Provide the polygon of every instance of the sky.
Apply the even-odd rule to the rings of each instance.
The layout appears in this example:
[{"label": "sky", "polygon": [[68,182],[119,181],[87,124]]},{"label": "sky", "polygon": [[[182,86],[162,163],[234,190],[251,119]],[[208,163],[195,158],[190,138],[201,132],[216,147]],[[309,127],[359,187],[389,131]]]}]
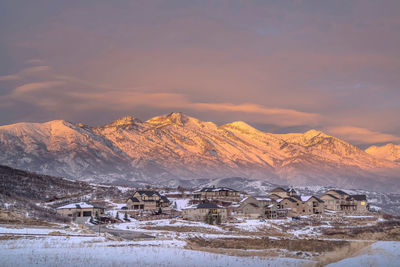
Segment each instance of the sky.
[{"label": "sky", "polygon": [[158,1],[154,0],[142,1],[42,1],[16,1],[2,0],[0,4],[0,125],[22,122],[41,122],[58,119],[94,125],[102,125],[125,115],[131,115],[143,120],[172,112],[181,112],[199,119],[220,124],[241,120],[263,131],[278,133],[301,132],[311,129],[317,129],[363,147],[373,144],[400,143],[400,1],[341,0],[333,1],[233,1],[179,0]]}]

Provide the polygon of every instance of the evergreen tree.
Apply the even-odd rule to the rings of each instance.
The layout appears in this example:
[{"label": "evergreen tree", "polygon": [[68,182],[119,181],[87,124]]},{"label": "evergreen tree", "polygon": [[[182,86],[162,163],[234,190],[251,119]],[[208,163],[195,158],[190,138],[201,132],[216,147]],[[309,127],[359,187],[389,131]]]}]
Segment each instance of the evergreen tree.
[{"label": "evergreen tree", "polygon": [[124,220],[126,221],[130,220],[128,218],[128,215],[126,211],[124,215]]},{"label": "evergreen tree", "polygon": [[117,212],[115,218],[116,220],[120,220],[119,216],[119,212]]}]

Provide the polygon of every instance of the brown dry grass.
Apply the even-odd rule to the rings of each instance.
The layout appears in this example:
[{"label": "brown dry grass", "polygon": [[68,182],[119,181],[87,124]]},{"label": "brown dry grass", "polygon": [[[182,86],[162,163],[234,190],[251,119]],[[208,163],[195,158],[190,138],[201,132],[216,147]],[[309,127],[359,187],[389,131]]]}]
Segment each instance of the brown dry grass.
[{"label": "brown dry grass", "polygon": [[143,228],[143,229],[156,230],[168,231],[181,232],[196,232],[200,233],[217,234],[221,234],[221,232],[216,230],[204,227],[190,226],[148,226],[147,228]]},{"label": "brown dry grass", "polygon": [[338,248],[343,247],[350,246],[348,241],[337,241],[309,239],[310,240],[302,239],[280,239],[282,240],[269,239],[268,237],[256,238],[231,238],[209,239],[195,237],[187,239],[188,244],[200,247],[214,248],[235,249],[286,249],[290,251],[296,251],[315,252],[320,253],[328,251],[332,251]]},{"label": "brown dry grass", "polygon": [[351,242],[350,241],[349,246],[343,247],[338,247],[331,251],[325,253],[321,256],[317,258],[313,259],[318,262],[317,266],[324,266],[341,260],[347,258],[351,257],[358,253],[358,252],[366,247],[371,245],[374,242]]},{"label": "brown dry grass", "polygon": [[337,227],[324,229],[322,232],[325,236],[332,238],[349,239],[375,240],[396,241],[400,241],[400,221],[383,221],[385,222],[380,222],[375,225],[369,226],[363,226],[347,228],[345,227]]}]

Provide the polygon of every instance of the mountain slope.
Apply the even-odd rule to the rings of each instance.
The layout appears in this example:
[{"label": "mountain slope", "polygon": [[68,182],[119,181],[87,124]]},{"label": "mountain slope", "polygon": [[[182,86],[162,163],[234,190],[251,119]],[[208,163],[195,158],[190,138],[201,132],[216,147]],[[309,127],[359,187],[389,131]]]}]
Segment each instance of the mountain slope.
[{"label": "mountain slope", "polygon": [[369,154],[381,159],[385,159],[386,160],[395,162],[400,163],[400,145],[388,144],[387,144],[383,146],[372,146],[366,149],[365,151]]},{"label": "mountain slope", "polygon": [[[154,117],[144,122],[130,116],[125,117],[100,127],[91,127],[80,124],[74,125],[64,121],[53,121],[41,124],[37,123],[21,123],[0,127],[0,149],[6,153],[0,154],[0,163],[11,166],[43,173],[99,182],[117,183],[158,181],[165,184],[192,184],[199,179],[212,179],[228,177],[242,177],[287,184],[336,184],[340,186],[374,186],[391,185],[399,180],[396,173],[399,163],[378,158],[344,141],[315,130],[311,130],[304,133],[282,134],[271,134],[260,131],[243,122],[235,122],[219,126],[211,122],[206,122],[178,113]],[[380,180],[379,184],[373,182],[378,175]]]}]

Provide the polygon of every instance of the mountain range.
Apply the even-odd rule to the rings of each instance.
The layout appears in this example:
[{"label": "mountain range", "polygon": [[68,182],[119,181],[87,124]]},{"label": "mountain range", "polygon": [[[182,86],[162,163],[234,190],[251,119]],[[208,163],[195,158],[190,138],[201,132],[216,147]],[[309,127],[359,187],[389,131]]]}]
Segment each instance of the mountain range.
[{"label": "mountain range", "polygon": [[133,185],[142,183],[191,186],[222,178],[236,177],[282,184],[299,185],[333,185],[337,187],[397,191],[400,183],[400,146],[391,144],[380,147],[373,146],[365,150],[337,138],[316,130],[310,130],[304,133],[275,134],[259,131],[241,120],[219,126],[212,122],[205,122],[181,113],[173,113],[155,117],[144,122],[132,116],[127,116],[105,125],[96,127],[59,120],[42,123],[18,123],[10,125],[0,126],[0,164],[30,171],[92,182],[103,183]]}]

